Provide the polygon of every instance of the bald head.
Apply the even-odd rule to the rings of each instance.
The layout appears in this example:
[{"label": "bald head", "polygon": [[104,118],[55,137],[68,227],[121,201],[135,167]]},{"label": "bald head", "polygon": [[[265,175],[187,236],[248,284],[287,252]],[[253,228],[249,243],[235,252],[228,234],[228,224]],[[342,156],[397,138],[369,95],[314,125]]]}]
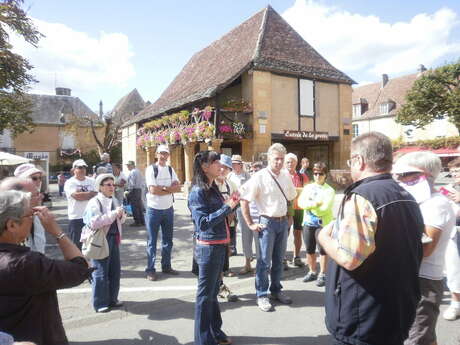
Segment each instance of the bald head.
[{"label": "bald head", "polygon": [[31,197],[30,204],[31,207],[39,206],[41,200],[40,194],[32,180],[14,177],[9,177],[5,179],[0,183],[0,192],[5,191],[9,191],[13,190],[26,192],[31,193]]}]

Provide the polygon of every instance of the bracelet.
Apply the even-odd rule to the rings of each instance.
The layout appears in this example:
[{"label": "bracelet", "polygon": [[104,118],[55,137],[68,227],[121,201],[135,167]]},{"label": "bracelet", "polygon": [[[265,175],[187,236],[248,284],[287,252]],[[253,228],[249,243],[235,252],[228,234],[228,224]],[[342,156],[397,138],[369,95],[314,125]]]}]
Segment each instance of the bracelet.
[{"label": "bracelet", "polygon": [[56,240],[59,240],[66,236],[67,235],[63,232],[60,233],[60,234],[56,236]]}]

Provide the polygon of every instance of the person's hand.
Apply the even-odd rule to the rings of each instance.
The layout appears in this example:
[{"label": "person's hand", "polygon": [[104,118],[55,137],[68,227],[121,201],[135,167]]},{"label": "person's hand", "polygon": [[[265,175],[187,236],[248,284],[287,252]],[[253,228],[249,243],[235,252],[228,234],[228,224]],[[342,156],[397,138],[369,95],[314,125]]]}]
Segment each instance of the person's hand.
[{"label": "person's hand", "polygon": [[120,206],[116,208],[117,216],[118,218],[122,218],[124,214],[124,210],[123,207]]},{"label": "person's hand", "polygon": [[54,236],[57,236],[60,232],[60,230],[56,223],[55,216],[51,213],[47,207],[43,206],[33,207],[34,214],[37,215],[41,222],[45,230],[49,233]]},{"label": "person's hand", "polygon": [[454,192],[449,192],[449,194],[447,195],[449,199],[450,199],[456,203],[459,203],[460,201],[460,192],[456,191],[452,191]]},{"label": "person's hand", "polygon": [[231,209],[234,209],[238,204],[240,200],[239,197],[234,198],[233,196],[231,197],[225,201],[225,204],[229,206],[230,206]]},{"label": "person's hand", "polygon": [[172,182],[171,185],[172,186],[174,186],[179,185],[179,181],[176,180]]},{"label": "person's hand", "polygon": [[252,223],[254,224],[249,225],[250,230],[254,231],[255,232],[259,232],[263,231],[266,227],[266,225],[257,223]]},{"label": "person's hand", "polygon": [[316,202],[316,207],[320,207],[323,203],[323,201],[320,201]]}]

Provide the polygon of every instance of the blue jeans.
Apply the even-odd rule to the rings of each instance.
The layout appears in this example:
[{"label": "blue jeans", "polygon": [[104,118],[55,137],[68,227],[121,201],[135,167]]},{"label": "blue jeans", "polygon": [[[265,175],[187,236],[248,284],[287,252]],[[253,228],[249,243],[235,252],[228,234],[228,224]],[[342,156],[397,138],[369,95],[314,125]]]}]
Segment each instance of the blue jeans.
[{"label": "blue jeans", "polygon": [[[288,223],[287,218],[280,220],[269,219],[264,217],[260,217],[260,224],[266,225],[266,228],[260,232],[258,237],[260,248],[260,257],[257,259],[255,284],[257,297],[267,296],[269,291],[273,294],[280,292],[282,288],[281,281],[283,269],[283,259],[285,255],[288,233]],[[269,285],[269,273],[271,282]]]},{"label": "blue jeans", "polygon": [[96,268],[92,275],[93,280],[92,284],[93,300],[93,306],[95,310],[104,307],[108,307],[117,302],[119,293],[121,269],[119,247],[116,240],[116,235],[109,234],[107,237],[109,248],[109,255],[107,258],[100,260],[92,260],[92,266]]},{"label": "blue jeans", "polygon": [[173,244],[173,223],[174,211],[173,207],[163,210],[154,209],[149,207],[147,209],[145,222],[148,234],[147,247],[147,263],[146,272],[155,272],[156,249],[158,233],[161,225],[162,237],[162,247],[161,256],[162,254],[161,262],[162,270],[166,270],[171,269],[171,255]]},{"label": "blue jeans", "polygon": [[82,248],[82,244],[80,241],[82,230],[85,224],[84,225],[83,219],[70,219],[69,222],[68,228],[69,236],[72,241],[79,249],[80,251]]},{"label": "blue jeans", "polygon": [[225,254],[227,250],[227,245],[203,245],[197,244],[195,248],[195,257],[199,270],[198,283],[195,310],[195,345],[216,345],[218,340],[222,340],[227,338],[226,334],[221,330],[222,320],[217,297],[218,294]]}]

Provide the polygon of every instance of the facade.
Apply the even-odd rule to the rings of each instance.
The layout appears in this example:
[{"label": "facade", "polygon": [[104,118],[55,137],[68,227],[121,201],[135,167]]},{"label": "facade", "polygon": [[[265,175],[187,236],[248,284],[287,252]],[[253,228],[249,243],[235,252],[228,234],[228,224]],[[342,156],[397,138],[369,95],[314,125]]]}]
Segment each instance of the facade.
[{"label": "facade", "polygon": [[372,131],[379,131],[383,133],[393,140],[400,140],[404,144],[409,144],[418,140],[423,140],[458,136],[458,132],[455,126],[446,119],[438,120],[434,121],[424,129],[418,129],[413,126],[405,126],[395,122],[396,115],[401,106],[405,104],[405,95],[412,88],[413,84],[417,79],[425,70],[422,64],[419,69],[418,73],[402,76],[397,78],[389,79],[386,74],[383,75],[381,82],[374,83],[355,88],[353,91],[353,137]]},{"label": "facade", "polygon": [[71,131],[66,127],[70,116],[91,116],[95,118],[98,116],[77,97],[71,96],[71,90],[66,88],[56,88],[56,95],[41,95],[33,94],[29,95],[33,104],[33,110],[30,116],[36,126],[31,133],[26,132],[13,137],[7,129],[0,138],[0,150],[12,152],[35,160],[35,163],[40,165],[48,176],[50,172],[50,167],[56,164],[61,157],[71,157],[79,151],[84,152],[89,151],[95,148],[95,143],[88,136],[84,136],[78,131]]},{"label": "facade", "polygon": [[245,161],[264,160],[267,149],[274,142],[282,142],[289,151],[297,154],[299,158],[307,157],[312,161],[323,160],[333,168],[345,168],[351,140],[351,97],[353,80],[330,64],[303,39],[272,7],[268,6],[209,46],[194,55],[157,101],[145,108],[133,119],[125,123],[122,136],[123,161],[134,160],[141,169],[153,161],[155,146],[160,142],[154,141],[141,147],[137,136],[145,130],[151,121],[184,110],[192,112],[196,108],[212,107],[212,115],[207,120],[214,129],[214,135],[203,140],[186,141],[188,140],[169,141],[171,153],[171,162],[182,181],[190,181],[192,161],[195,153],[209,147],[227,154],[241,154]]}]

